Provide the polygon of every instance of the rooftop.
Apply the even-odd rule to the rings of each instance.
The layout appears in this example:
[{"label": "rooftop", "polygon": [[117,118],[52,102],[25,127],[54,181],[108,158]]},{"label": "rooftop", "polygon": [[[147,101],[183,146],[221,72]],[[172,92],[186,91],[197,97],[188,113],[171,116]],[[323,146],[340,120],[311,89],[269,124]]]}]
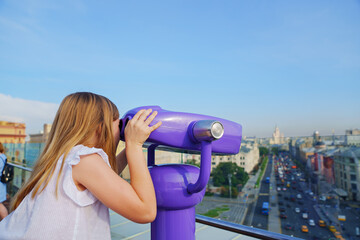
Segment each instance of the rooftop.
[{"label": "rooftop", "polygon": [[[150,224],[138,224],[131,221],[121,216],[110,210],[111,235],[113,240],[126,240],[130,239],[135,240],[146,240],[150,239]],[[252,237],[251,237],[224,230],[214,227],[206,225],[200,223],[196,223],[196,230],[195,235],[197,240],[222,239],[226,239],[233,240],[238,239],[244,240],[257,239]]]}]

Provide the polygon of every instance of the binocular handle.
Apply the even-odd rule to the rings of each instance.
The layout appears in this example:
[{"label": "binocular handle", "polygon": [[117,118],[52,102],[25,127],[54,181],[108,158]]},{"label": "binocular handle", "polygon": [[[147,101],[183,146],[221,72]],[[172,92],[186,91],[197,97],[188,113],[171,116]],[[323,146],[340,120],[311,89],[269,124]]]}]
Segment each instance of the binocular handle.
[{"label": "binocular handle", "polygon": [[211,168],[211,161],[212,143],[208,141],[202,141],[201,144],[201,156],[200,169],[200,173],[198,179],[195,184],[191,183],[187,186],[187,190],[190,194],[199,192],[203,190],[206,186],[208,182],[210,176]]}]

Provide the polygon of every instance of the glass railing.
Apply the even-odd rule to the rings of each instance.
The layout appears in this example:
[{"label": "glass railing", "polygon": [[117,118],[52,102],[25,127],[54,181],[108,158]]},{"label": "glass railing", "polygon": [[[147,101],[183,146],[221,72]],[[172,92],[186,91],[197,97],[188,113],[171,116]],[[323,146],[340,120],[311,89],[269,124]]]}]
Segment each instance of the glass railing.
[{"label": "glass railing", "polygon": [[8,162],[8,164],[14,166],[14,176],[13,180],[8,183],[7,184],[7,191],[11,199],[14,196],[21,187],[30,177],[32,169],[27,167],[10,162]]},{"label": "glass railing", "polygon": [[8,143],[4,143],[3,145],[5,149],[5,152],[9,161],[18,164],[20,164],[26,167],[33,167],[44,147],[44,143],[24,143],[20,144]]},{"label": "glass railing", "polygon": [[[228,231],[248,236],[259,239],[277,240],[278,239],[291,240],[295,240],[299,238],[297,238],[281,234],[254,228],[221,220],[216,219],[204,216],[197,214],[196,217],[196,222],[216,228],[222,229]],[[22,185],[27,181],[30,176],[32,169],[27,167],[9,162],[10,165],[14,166],[14,177],[13,181],[9,182],[7,186],[8,186],[8,193],[12,198]]]},{"label": "glass railing", "polygon": [[[302,156],[287,150],[283,150],[262,159],[259,165],[249,172],[245,182],[231,186],[236,188],[229,195],[229,187],[215,186],[213,174],[207,188],[207,192],[202,202],[196,206],[197,221],[210,226],[221,228],[262,239],[277,239],[270,237],[278,235],[306,239],[335,239],[335,233],[340,234],[345,239],[356,238],[360,228],[358,224],[360,217],[360,203],[356,192],[348,193],[336,185],[334,162],[343,159],[347,159],[346,155],[347,147],[340,144],[319,151],[315,149],[306,149],[315,151],[304,159],[298,157]],[[15,178],[9,185],[8,189],[10,196],[14,195],[24,182],[29,178],[31,169],[44,146],[40,144],[32,145],[12,145],[6,144],[8,158],[13,160],[9,162],[15,166]],[[177,158],[179,163],[192,163],[196,164],[196,156],[190,156],[186,154],[180,154]],[[336,148],[341,148],[345,155],[343,156],[336,153],[330,154]],[[288,141],[288,148],[298,148],[295,143],[293,147]],[[258,147],[265,146],[268,150],[272,147],[259,144]],[[215,167],[219,166],[222,160],[218,160]],[[166,159],[166,155],[161,155],[162,159]],[[260,236],[251,235],[259,232]],[[343,140],[343,138],[336,138],[336,140]],[[234,157],[229,159],[234,162]],[[230,229],[229,225],[235,228]],[[188,159],[195,160],[189,162]]]}]

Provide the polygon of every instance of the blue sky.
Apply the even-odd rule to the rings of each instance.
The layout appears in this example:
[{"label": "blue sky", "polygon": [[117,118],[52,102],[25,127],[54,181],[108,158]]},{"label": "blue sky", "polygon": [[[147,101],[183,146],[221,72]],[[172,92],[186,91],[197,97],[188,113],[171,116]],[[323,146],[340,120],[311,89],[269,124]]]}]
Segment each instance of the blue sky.
[{"label": "blue sky", "polygon": [[[121,114],[134,107],[146,105],[157,105],[169,110],[191,112],[216,116],[235,121],[243,125],[244,136],[270,137],[276,124],[286,136],[309,135],[318,130],[323,134],[344,134],[345,129],[360,128],[360,1],[266,1],[81,1],[77,0],[53,1],[32,0],[26,1],[6,1],[0,1],[0,97],[7,107],[0,112],[0,117],[6,120],[19,119],[27,123],[27,133],[39,132],[44,122],[51,122],[58,105],[65,96],[75,91],[90,91],[107,96],[118,106]],[[45,110],[37,105],[46,106]]]}]

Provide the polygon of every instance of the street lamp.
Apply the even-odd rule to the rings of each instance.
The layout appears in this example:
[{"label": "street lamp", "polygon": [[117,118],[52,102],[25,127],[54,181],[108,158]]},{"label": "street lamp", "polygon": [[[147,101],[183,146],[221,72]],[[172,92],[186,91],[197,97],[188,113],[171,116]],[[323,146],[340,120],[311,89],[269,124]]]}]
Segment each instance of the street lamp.
[{"label": "street lamp", "polygon": [[229,190],[230,200],[231,198],[231,180],[232,174],[230,173],[228,174],[229,186]]}]

